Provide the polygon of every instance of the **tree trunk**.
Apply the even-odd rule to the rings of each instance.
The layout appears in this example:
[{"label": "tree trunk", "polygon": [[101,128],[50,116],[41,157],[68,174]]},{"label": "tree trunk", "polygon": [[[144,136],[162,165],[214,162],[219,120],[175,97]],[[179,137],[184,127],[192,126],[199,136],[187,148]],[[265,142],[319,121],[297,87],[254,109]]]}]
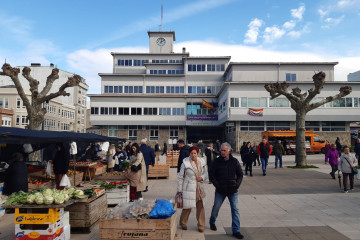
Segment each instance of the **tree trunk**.
[{"label": "tree trunk", "polygon": [[296,156],[295,158],[296,162],[296,166],[303,166],[307,165],[306,154],[305,134],[305,122],[306,112],[304,109],[300,108],[296,113]]}]

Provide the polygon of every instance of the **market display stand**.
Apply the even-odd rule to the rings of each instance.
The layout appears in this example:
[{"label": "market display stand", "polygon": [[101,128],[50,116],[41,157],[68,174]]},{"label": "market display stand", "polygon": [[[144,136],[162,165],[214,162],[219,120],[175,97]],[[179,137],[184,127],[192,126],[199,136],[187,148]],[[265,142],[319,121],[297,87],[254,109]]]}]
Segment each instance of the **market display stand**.
[{"label": "market display stand", "polygon": [[38,239],[44,239],[48,240],[55,239],[70,239],[70,233],[69,218],[67,214],[64,210],[64,208],[74,203],[76,200],[70,200],[62,204],[42,205],[29,205],[25,204],[21,205],[7,205],[2,207],[7,208],[15,208],[15,240]]},{"label": "market display stand", "polygon": [[167,151],[166,160],[166,164],[167,164],[171,167],[177,167],[178,163],[179,153],[181,151]]},{"label": "market display stand", "polygon": [[116,175],[111,173],[105,173],[101,175],[95,176],[95,181],[102,180],[112,181],[113,180],[123,180],[127,179],[125,177],[125,172],[117,172]]},{"label": "market display stand", "polygon": [[157,165],[151,166],[150,164],[149,169],[148,178],[154,178],[158,179],[160,178],[164,178],[168,179],[170,174],[170,166],[168,165]]},{"label": "market display stand", "polygon": [[[174,240],[176,235],[177,227],[177,211],[170,218],[164,219],[117,219],[107,220],[102,218],[100,221],[100,240],[121,239],[161,239],[167,239]],[[174,204],[174,208],[176,211],[176,207]]]},{"label": "market display stand", "polygon": [[[47,188],[51,188],[55,187],[55,180],[47,177],[44,177],[42,170],[41,172],[36,172],[28,174],[29,178],[34,178],[38,179],[49,180],[49,182],[42,184],[35,184],[29,183],[28,186],[29,191],[37,189],[42,186],[42,187]],[[84,172],[81,172],[81,171],[75,174],[69,175],[67,175],[69,178],[71,186],[76,186],[80,185],[83,181]]]},{"label": "market display stand", "polygon": [[107,205],[116,205],[121,203],[125,203],[130,201],[130,187],[128,183],[127,186],[125,188],[119,189],[121,188],[116,188],[109,190],[106,191],[107,203]]},{"label": "market display stand", "polygon": [[65,208],[65,211],[69,211],[70,217],[70,225],[72,230],[81,230],[84,232],[90,232],[93,225],[102,217],[106,214],[107,210],[107,197],[105,193],[100,196],[95,196],[91,198],[80,201]]},{"label": "market display stand", "polygon": [[101,166],[96,168],[94,167],[98,165],[99,164],[95,162],[88,165],[78,165],[70,164],[70,167],[75,167],[76,170],[84,173],[83,178],[83,180],[87,180],[91,181],[96,176],[102,174],[106,172],[106,166]]}]

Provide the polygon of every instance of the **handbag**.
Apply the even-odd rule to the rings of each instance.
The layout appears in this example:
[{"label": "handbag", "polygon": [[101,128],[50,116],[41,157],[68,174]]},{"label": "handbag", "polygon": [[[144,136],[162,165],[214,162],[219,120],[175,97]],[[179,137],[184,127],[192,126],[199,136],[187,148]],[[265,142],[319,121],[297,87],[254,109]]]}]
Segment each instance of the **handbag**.
[{"label": "handbag", "polygon": [[182,193],[180,192],[178,192],[175,197],[175,203],[177,204],[177,208],[183,208],[183,202]]},{"label": "handbag", "polygon": [[355,176],[356,175],[358,174],[358,169],[354,167],[351,167],[351,165],[348,159],[344,156],[344,157],[349,164],[352,172]]},{"label": "handbag", "polygon": [[140,164],[136,166],[137,165],[131,165],[131,171],[136,172],[142,169],[142,165],[140,162]]}]

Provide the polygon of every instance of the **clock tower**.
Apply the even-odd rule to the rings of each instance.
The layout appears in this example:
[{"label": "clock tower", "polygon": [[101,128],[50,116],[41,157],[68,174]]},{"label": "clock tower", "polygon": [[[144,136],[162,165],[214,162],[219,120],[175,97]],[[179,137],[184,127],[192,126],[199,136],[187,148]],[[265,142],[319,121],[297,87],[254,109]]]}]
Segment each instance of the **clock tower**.
[{"label": "clock tower", "polygon": [[173,53],[173,43],[176,39],[175,38],[175,32],[173,31],[148,31],[149,41],[149,47],[150,53],[164,53],[166,54]]}]

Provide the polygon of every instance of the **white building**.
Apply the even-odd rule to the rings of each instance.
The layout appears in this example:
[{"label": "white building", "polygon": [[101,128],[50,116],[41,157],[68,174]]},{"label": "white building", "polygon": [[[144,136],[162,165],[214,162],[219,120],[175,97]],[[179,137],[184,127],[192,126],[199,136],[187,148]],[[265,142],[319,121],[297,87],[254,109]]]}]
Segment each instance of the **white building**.
[{"label": "white building", "polygon": [[[181,53],[173,53],[173,43],[175,39],[175,32],[155,32],[148,32],[150,43],[149,53],[111,53],[113,57],[113,73],[100,73],[102,90],[101,94],[89,94],[91,107],[90,124],[101,128],[104,135],[115,136],[138,141],[144,137],[152,141],[167,142],[168,138],[183,139],[194,142],[200,139],[211,141],[218,139],[230,142],[238,151],[239,145],[243,141],[259,141],[263,130],[295,130],[295,112],[290,108],[288,100],[282,96],[272,101],[269,94],[264,88],[264,82],[287,81],[292,83],[289,89],[299,87],[305,91],[313,86],[312,76],[318,71],[324,71],[326,75],[326,84],[318,98],[325,97],[336,94],[341,86],[350,84],[354,91],[347,97],[321,107],[307,114],[307,128],[315,130],[320,136],[333,142],[339,135],[343,144],[350,143],[349,123],[357,120],[360,113],[360,105],[359,101],[360,85],[356,83],[340,82],[334,82],[334,67],[337,62],[323,62],[317,63],[307,62],[291,63],[287,62],[271,63],[242,63],[230,62],[230,56],[198,57],[193,57],[183,49]],[[249,108],[263,108],[263,117],[256,117],[248,115]],[[215,110],[203,106],[203,100],[218,106]]]},{"label": "white building", "polygon": [[[65,131],[86,132],[86,98],[88,86],[83,79],[78,86],[65,89],[71,96],[60,96],[51,100],[46,104],[47,112],[45,116],[44,125],[44,130],[61,131]],[[6,76],[0,76],[0,109],[4,109],[12,111],[13,115],[4,117],[12,122],[6,122],[8,126],[24,128],[28,123],[26,109],[11,79]],[[39,81],[39,90],[42,90],[45,85],[47,77],[50,75],[54,65],[46,66],[42,66],[39,64],[30,64],[31,76]],[[48,94],[58,91],[59,87],[67,81],[73,74],[59,69],[59,79],[55,80]],[[17,67],[20,68],[19,79],[28,97],[31,101],[31,93],[29,89],[29,83],[21,74],[23,67]]]},{"label": "white building", "polygon": [[360,70],[358,71],[357,71],[353,73],[349,73],[347,77],[348,81],[351,82],[360,82]]}]

